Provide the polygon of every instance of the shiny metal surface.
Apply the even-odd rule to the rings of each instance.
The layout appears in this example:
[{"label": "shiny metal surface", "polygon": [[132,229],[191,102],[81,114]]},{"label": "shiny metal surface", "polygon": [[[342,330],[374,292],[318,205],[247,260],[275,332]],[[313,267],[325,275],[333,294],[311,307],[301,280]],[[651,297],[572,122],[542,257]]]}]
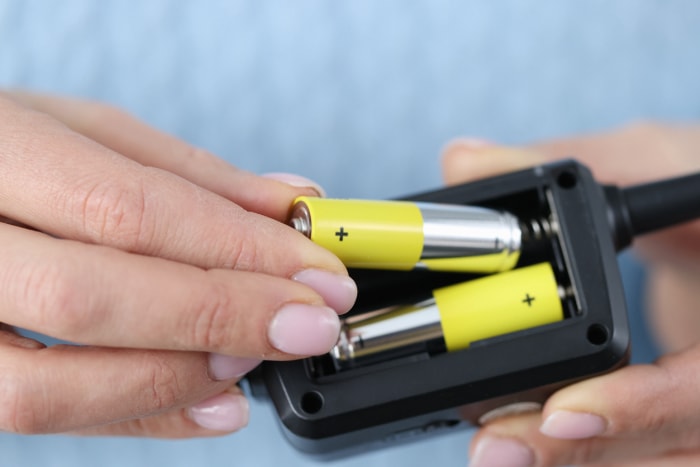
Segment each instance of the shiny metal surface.
[{"label": "shiny metal surface", "polygon": [[518,219],[511,214],[484,208],[469,206],[458,206],[417,203],[422,214],[424,224],[423,228],[424,240],[422,259],[489,255],[501,253],[509,254],[519,252],[521,248],[521,231]]},{"label": "shiny metal surface", "polygon": [[310,212],[307,206],[304,202],[299,202],[294,205],[290,221],[290,225],[308,238],[311,238],[312,229]]},{"label": "shiny metal surface", "polygon": [[344,322],[340,337],[335,347],[331,350],[330,354],[339,366],[346,366],[358,359],[390,350],[394,350],[413,344],[425,342],[442,336],[442,330],[440,322],[440,315],[433,299],[415,305],[398,307],[381,312],[376,312],[348,319]]}]

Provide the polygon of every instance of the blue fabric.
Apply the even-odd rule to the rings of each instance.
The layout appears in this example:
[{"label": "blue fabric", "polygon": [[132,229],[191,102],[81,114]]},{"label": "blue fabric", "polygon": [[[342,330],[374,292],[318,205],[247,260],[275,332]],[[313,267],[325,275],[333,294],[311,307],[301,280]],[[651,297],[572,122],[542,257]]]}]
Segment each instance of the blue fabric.
[{"label": "blue fabric", "polygon": [[[287,171],[303,174],[324,185],[331,196],[389,197],[436,187],[440,182],[437,158],[442,145],[452,137],[465,134],[515,144],[545,138],[604,129],[636,119],[692,120],[700,114],[700,53],[700,3],[688,0],[560,2],[555,0],[387,1],[256,0],[181,2],[173,0],[128,1],[112,0],[0,0],[0,86],[17,86],[99,99],[123,107],[155,126],[215,152],[242,167],[258,172]],[[132,439],[91,439],[54,436],[0,436],[0,464],[12,466],[172,465],[306,466],[315,464],[294,451],[282,440],[269,407],[254,403],[250,428],[240,434],[213,440],[167,441]],[[469,435],[460,433],[432,441],[366,455],[333,464],[340,466],[421,465],[464,466]],[[628,254],[621,260],[634,323],[635,359],[648,360],[654,356],[641,319],[643,271]]]}]

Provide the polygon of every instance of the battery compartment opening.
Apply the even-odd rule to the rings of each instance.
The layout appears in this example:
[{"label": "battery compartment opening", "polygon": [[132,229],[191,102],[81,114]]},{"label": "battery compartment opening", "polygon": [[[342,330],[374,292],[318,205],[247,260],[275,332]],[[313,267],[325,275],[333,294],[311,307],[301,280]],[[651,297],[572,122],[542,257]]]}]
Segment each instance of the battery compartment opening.
[{"label": "battery compartment opening", "polygon": [[[539,332],[543,327],[563,325],[580,314],[575,291],[568,270],[562,243],[556,228],[557,216],[546,188],[538,187],[477,203],[469,204],[508,212],[518,217],[522,225],[523,245],[520,258],[514,270],[546,262],[551,266],[555,276],[563,311],[563,319],[558,322],[511,332],[473,342],[471,346],[482,346],[505,339],[516,339],[521,336]],[[387,310],[418,303],[430,298],[434,290],[456,284],[473,281],[486,276],[468,273],[436,272],[417,269],[409,272],[354,269],[349,272],[357,283],[359,291],[357,303],[344,318],[351,320],[371,312],[383,313]],[[444,340],[437,337],[402,347],[400,351],[386,350],[348,365],[339,365],[337,360],[329,354],[305,359],[307,375],[318,382],[354,376],[360,373],[379,371],[397,365],[409,365],[414,362],[438,357],[447,351]],[[586,338],[594,345],[602,345],[609,338],[607,330],[603,325],[591,325]],[[469,352],[467,347],[459,352]]]}]

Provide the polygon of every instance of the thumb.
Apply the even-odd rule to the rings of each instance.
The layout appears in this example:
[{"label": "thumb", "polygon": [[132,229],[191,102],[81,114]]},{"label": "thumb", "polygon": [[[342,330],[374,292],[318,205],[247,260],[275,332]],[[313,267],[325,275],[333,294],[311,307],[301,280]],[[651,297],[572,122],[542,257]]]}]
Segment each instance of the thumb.
[{"label": "thumb", "polygon": [[700,344],[685,351],[667,356],[650,365],[635,365],[564,388],[549,399],[543,411],[542,433],[551,437],[563,439],[582,439],[597,436],[631,438],[657,435],[661,432],[676,432],[694,427],[700,432],[700,393],[697,389],[700,385]]},{"label": "thumb", "polygon": [[683,352],[667,356],[650,365],[631,366],[609,374],[587,380],[560,390],[548,400],[541,415],[531,414],[497,420],[487,426],[475,437],[473,449],[476,459],[474,465],[489,465],[483,459],[502,458],[504,450],[495,453],[495,447],[509,446],[509,451],[529,460],[521,464],[542,466],[599,463],[657,457],[670,453],[691,453],[697,449],[697,441],[700,431],[700,345]]},{"label": "thumb", "polygon": [[527,149],[520,149],[497,145],[478,140],[462,139],[450,142],[444,148],[441,162],[443,178],[448,185],[461,183],[520,169],[534,166],[546,162],[547,158],[539,152]]}]

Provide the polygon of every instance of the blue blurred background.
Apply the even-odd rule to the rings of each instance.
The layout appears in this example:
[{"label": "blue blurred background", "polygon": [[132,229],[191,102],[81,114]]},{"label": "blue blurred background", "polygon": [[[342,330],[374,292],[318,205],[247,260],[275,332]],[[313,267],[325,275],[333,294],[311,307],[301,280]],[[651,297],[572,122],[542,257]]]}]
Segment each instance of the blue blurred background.
[{"label": "blue blurred background", "polygon": [[[257,172],[286,171],[300,173],[321,183],[331,196],[389,197],[437,187],[440,183],[438,157],[444,143],[457,136],[471,136],[512,144],[606,129],[637,119],[697,120],[700,115],[700,3],[692,0],[621,1],[493,0],[454,1],[208,0],[197,1],[155,0],[144,2],[121,0],[0,0],[0,84],[97,99],[122,107],[155,126],[212,151],[243,168]],[[0,466],[193,466],[297,466],[318,465],[293,451],[281,437],[270,407],[254,402],[250,427],[242,433],[218,439],[179,441],[75,438],[59,436],[24,437],[6,434],[0,436]],[[368,454],[331,464],[341,466],[426,465],[465,466],[469,434],[459,433],[401,448]],[[634,323],[635,360],[649,360],[654,354],[641,321],[643,271],[629,254],[620,259]]]}]

